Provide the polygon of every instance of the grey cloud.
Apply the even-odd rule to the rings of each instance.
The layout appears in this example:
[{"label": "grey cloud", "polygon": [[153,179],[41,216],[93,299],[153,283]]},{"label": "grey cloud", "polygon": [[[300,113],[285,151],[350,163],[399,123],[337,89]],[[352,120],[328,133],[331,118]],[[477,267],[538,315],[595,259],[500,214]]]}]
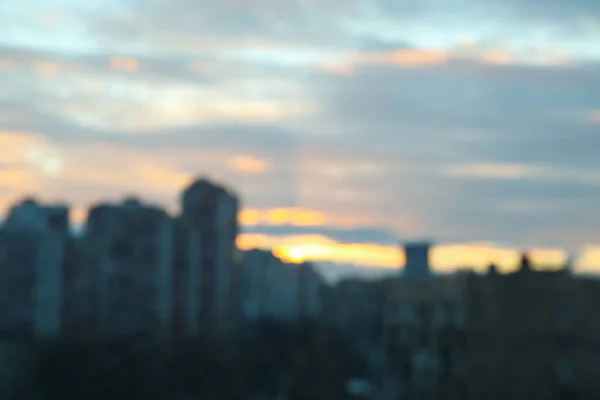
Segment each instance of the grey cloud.
[{"label": "grey cloud", "polygon": [[288,225],[290,226],[249,226],[244,228],[244,232],[280,236],[286,236],[316,234],[326,236],[342,243],[352,244],[353,243],[369,243],[393,246],[398,245],[398,237],[393,233],[383,229],[365,227],[361,228],[346,229],[334,228],[323,226],[315,226],[305,227]]},{"label": "grey cloud", "polygon": [[186,127],[138,132],[107,132],[83,126],[72,122],[52,113],[41,110],[35,103],[20,101],[0,101],[0,107],[3,117],[0,121],[0,125],[3,129],[34,132],[53,141],[67,143],[110,143],[140,150],[171,150],[195,148],[206,150],[215,149],[225,149],[233,151],[252,150],[259,151],[291,151],[302,142],[302,134],[275,125],[226,122]]},{"label": "grey cloud", "polygon": [[[479,156],[487,160],[515,160],[521,158],[542,162],[551,162],[554,156],[557,163],[578,162],[597,163],[593,151],[598,143],[597,127],[584,120],[586,112],[600,106],[600,70],[587,65],[569,68],[492,66],[473,62],[462,61],[430,67],[417,68],[367,67],[352,77],[315,77],[314,93],[322,101],[322,114],[315,124],[325,129],[342,126],[346,133],[338,136],[340,145],[349,147],[386,149],[399,155],[418,154],[447,161],[475,159]],[[475,138],[481,131],[481,140],[465,140],[464,133],[470,131]],[[561,152],[555,149],[556,145],[561,146]]]},{"label": "grey cloud", "polygon": [[[160,52],[170,51],[165,47],[170,40],[174,48],[195,49],[198,53],[204,50],[221,51],[218,45],[236,47],[249,46],[294,44],[298,46],[309,44],[329,47],[348,40],[348,36],[341,26],[339,20],[341,3],[332,0],[311,3],[300,1],[269,1],[259,2],[227,1],[221,2],[177,0],[163,3],[130,0],[127,4],[137,12],[126,15],[110,15],[90,16],[90,31],[94,36],[111,42],[119,38],[161,47]],[[186,40],[191,36],[196,37],[196,43]]]},{"label": "grey cloud", "polygon": [[[555,245],[581,243],[586,240],[591,241],[597,238],[597,231],[600,226],[600,214],[597,213],[595,204],[600,197],[600,185],[586,185],[570,181],[542,180],[484,180],[461,180],[449,179],[438,183],[439,196],[445,200],[439,202],[432,211],[431,218],[440,224],[440,229],[446,233],[459,232],[470,232],[472,238],[493,239],[515,243],[524,242],[530,245],[544,243]],[[510,205],[518,203],[530,206],[520,210],[511,209]]]}]

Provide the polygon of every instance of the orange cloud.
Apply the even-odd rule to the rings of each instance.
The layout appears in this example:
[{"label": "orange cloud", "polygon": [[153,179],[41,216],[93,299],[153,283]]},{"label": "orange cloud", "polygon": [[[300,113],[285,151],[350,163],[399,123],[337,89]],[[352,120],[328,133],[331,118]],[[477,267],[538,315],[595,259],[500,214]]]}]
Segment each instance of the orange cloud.
[{"label": "orange cloud", "polygon": [[114,69],[123,71],[132,72],[139,70],[140,64],[136,59],[123,57],[110,58],[109,63],[110,67]]},{"label": "orange cloud", "polygon": [[590,113],[590,119],[592,122],[600,124],[600,110],[595,110]]},{"label": "orange cloud", "polygon": [[316,68],[328,73],[336,75],[345,76],[353,76],[356,72],[352,64],[341,62],[325,62],[316,64]]},{"label": "orange cloud", "polygon": [[52,77],[58,74],[60,70],[60,64],[50,61],[39,61],[34,64],[34,68],[39,76],[46,77]]},{"label": "orange cloud", "polygon": [[368,52],[348,55],[335,62],[318,63],[315,68],[339,75],[352,75],[356,73],[356,67],[362,65],[369,64],[394,66],[398,68],[407,68],[433,66],[447,63],[454,60],[466,60],[479,63],[500,66],[519,64],[532,65],[564,65],[572,61],[559,52],[554,52],[539,54],[522,54],[506,49],[488,49],[480,47],[475,42],[453,49],[399,49],[381,52]]},{"label": "orange cloud", "polygon": [[179,191],[191,182],[192,178],[191,174],[174,171],[165,166],[161,166],[150,162],[139,161],[133,164],[133,175],[150,185],[173,192]]},{"label": "orange cloud", "polygon": [[297,226],[317,226],[325,224],[328,220],[323,213],[317,211],[294,208],[277,208],[268,210],[246,209],[241,211],[239,215],[239,220],[240,224],[248,226],[265,224],[264,225],[280,226],[287,224]]},{"label": "orange cloud", "polygon": [[15,131],[4,131],[0,130],[0,162],[5,163],[19,163],[24,161],[27,151],[33,147],[38,146],[44,142],[42,138],[32,133]]},{"label": "orange cloud", "polygon": [[272,249],[275,255],[288,262],[297,262],[305,260],[318,261],[332,261],[361,264],[366,266],[395,268],[400,265],[399,252],[396,248],[369,244],[342,244],[321,235],[305,235],[289,236],[282,238],[271,236],[246,233],[239,235],[237,243],[239,248],[243,250],[258,248]]},{"label": "orange cloud", "polygon": [[484,51],[479,54],[476,58],[483,62],[488,64],[503,65],[509,65],[514,62],[513,56],[510,52],[504,51]]},{"label": "orange cloud", "polygon": [[[305,260],[320,261],[327,261],[363,265],[369,267],[399,269],[406,263],[404,251],[399,247],[364,243],[340,243],[321,235],[300,235],[280,237],[260,234],[245,233],[238,236],[237,246],[244,251],[255,248],[273,249],[274,254],[288,262],[297,262]],[[520,257],[520,252],[514,249],[497,247],[482,243],[443,245],[435,247],[431,254],[431,260],[432,268],[439,272],[450,272],[460,268],[470,268],[480,272],[486,271],[490,263],[496,264],[501,272],[507,273],[516,270]],[[553,269],[562,267],[565,260],[565,253],[557,249],[532,249],[529,253],[535,268],[542,269]],[[596,260],[600,261],[600,252],[599,250]]]},{"label": "orange cloud", "polygon": [[583,273],[600,273],[600,246],[596,245],[597,246],[585,246],[575,266],[576,270]]},{"label": "orange cloud", "polygon": [[400,49],[389,52],[369,53],[359,55],[354,57],[355,61],[360,63],[393,65],[399,67],[408,67],[443,64],[448,61],[449,55],[446,51],[436,50],[422,50]]},{"label": "orange cloud", "polygon": [[267,169],[267,164],[263,161],[256,158],[251,157],[247,156],[236,156],[238,157],[233,157],[228,160],[228,164],[231,169],[235,171],[247,173],[252,174],[259,174],[264,173]]},{"label": "orange cloud", "polygon": [[15,191],[15,193],[27,190],[36,186],[38,181],[34,173],[30,169],[24,168],[13,168],[9,169],[0,170],[0,188],[8,188]]},{"label": "orange cloud", "polygon": [[456,165],[445,168],[443,172],[447,175],[457,177],[477,177],[495,179],[517,179],[535,176],[541,173],[540,169],[528,166],[514,164],[490,164],[483,163],[479,164],[474,164]]},{"label": "orange cloud", "polygon": [[84,208],[74,208],[70,210],[70,214],[69,217],[71,222],[75,224],[80,224],[84,223],[86,219],[88,214],[88,210]]}]

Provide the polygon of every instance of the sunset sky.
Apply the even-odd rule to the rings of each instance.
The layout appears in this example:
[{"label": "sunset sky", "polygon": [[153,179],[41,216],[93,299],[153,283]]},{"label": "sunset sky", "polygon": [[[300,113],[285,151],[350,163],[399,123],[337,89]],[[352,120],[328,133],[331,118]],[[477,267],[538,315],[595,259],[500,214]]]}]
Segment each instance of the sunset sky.
[{"label": "sunset sky", "polygon": [[45,201],[70,201],[74,219],[81,222],[87,206],[100,200],[117,200],[131,193],[176,212],[179,192],[195,175],[206,175],[237,190],[243,201],[241,248],[274,246],[285,258],[318,260],[328,275],[381,273],[381,268],[397,268],[403,261],[397,242],[430,237],[440,244],[432,256],[435,269],[446,272],[460,265],[481,268],[493,260],[508,270],[516,261],[516,249],[534,249],[534,261],[560,263],[566,250],[579,253],[578,270],[596,272],[600,265],[600,2],[581,0],[493,0],[482,2],[458,0],[66,0],[1,2],[0,8],[0,209],[30,193]]}]

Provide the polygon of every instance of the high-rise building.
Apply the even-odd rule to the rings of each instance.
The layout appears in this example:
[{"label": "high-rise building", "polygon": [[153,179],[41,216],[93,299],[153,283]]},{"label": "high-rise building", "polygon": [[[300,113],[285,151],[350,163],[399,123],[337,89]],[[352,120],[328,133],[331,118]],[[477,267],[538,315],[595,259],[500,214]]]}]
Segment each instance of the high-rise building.
[{"label": "high-rise building", "polygon": [[170,336],[173,325],[173,221],[163,210],[156,207],[147,206],[134,199],[128,199],[119,205],[103,204],[92,208],[89,213],[84,238],[88,260],[89,281],[93,284],[90,310],[95,317],[96,332],[102,335],[116,336],[136,334],[157,334],[163,336]]},{"label": "high-rise building", "polygon": [[430,277],[431,273],[429,260],[429,256],[431,245],[429,242],[413,242],[404,244],[405,259],[406,259],[403,277],[413,279],[425,279]]},{"label": "high-rise building", "polygon": [[179,223],[179,237],[182,242],[180,249],[182,251],[178,263],[179,288],[185,293],[184,297],[182,317],[184,321],[181,325],[186,335],[193,336],[204,330],[211,332],[221,332],[230,328],[236,318],[239,295],[234,292],[239,286],[240,272],[236,265],[235,259],[238,228],[237,215],[240,207],[237,196],[228,190],[205,179],[200,179],[195,181],[183,191],[181,202],[182,212]]},{"label": "high-rise building", "polygon": [[4,224],[0,250],[0,325],[2,330],[42,338],[52,338],[60,335],[63,323],[63,288],[65,256],[69,235],[68,208],[62,205],[50,206],[40,205],[36,201],[28,199],[12,207]]}]

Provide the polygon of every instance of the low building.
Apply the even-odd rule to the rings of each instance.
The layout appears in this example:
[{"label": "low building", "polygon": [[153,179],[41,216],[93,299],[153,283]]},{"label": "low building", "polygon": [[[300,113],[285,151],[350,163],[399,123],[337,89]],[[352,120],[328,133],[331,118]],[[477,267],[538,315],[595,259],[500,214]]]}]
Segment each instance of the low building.
[{"label": "low building", "polygon": [[495,399],[514,398],[519,399],[534,398],[539,399],[596,398],[600,396],[600,373],[597,366],[599,361],[596,351],[600,346],[600,318],[595,307],[600,299],[600,280],[580,277],[571,274],[568,269],[549,271],[534,271],[525,256],[518,271],[507,275],[490,274],[472,277],[466,295],[468,322],[469,329],[467,333],[468,353],[469,398],[484,398]]},{"label": "low building", "polygon": [[293,264],[285,262],[274,255],[271,251],[256,249],[245,252],[243,257],[244,279],[244,314],[246,319],[271,318],[292,322],[305,318],[314,318],[319,316],[323,309],[323,294],[324,282],[311,263]]},{"label": "low building", "polygon": [[531,399],[595,398],[600,396],[600,383],[595,349],[600,347],[600,319],[594,306],[600,298],[600,281],[572,275],[568,269],[534,270],[525,255],[517,272],[505,275],[498,274],[492,265],[488,274],[480,275],[469,273],[435,278],[428,281],[407,281],[399,278],[387,290],[383,323],[385,327],[383,345],[388,355],[387,366],[398,396],[403,398],[486,399]]}]

